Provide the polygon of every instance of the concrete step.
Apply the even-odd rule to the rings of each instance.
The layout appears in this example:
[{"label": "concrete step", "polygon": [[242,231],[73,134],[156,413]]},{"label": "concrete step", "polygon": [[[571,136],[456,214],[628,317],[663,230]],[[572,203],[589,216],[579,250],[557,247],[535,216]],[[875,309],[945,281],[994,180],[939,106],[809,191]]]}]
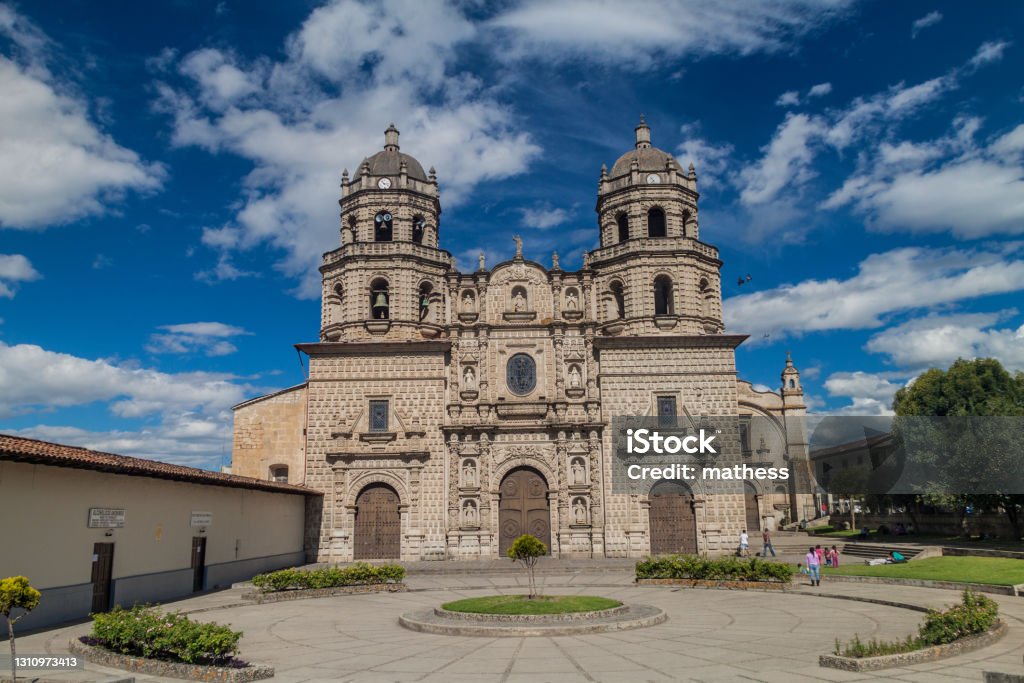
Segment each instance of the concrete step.
[{"label": "concrete step", "polygon": [[848,542],[844,544],[840,547],[840,554],[851,558],[866,559],[886,558],[892,550],[900,553],[910,561],[924,550],[922,548],[914,546]]}]

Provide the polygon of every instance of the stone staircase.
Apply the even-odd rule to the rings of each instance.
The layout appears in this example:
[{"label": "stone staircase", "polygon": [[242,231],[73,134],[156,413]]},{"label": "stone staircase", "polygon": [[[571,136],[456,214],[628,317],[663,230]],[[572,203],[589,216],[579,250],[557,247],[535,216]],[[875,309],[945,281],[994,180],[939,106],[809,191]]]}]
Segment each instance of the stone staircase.
[{"label": "stone staircase", "polygon": [[847,562],[854,561],[868,561],[868,560],[888,557],[889,553],[893,551],[901,553],[909,562],[926,550],[920,546],[899,544],[882,544],[866,542],[847,542],[839,546],[842,562],[845,558]]}]

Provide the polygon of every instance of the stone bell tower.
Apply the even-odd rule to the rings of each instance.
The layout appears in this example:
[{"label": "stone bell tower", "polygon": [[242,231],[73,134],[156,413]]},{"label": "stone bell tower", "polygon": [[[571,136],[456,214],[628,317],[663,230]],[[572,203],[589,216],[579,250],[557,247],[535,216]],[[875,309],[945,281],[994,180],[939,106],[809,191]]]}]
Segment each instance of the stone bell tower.
[{"label": "stone bell tower", "polygon": [[599,274],[600,309],[598,315],[606,334],[713,334],[723,331],[718,251],[714,247],[699,241],[697,176],[693,166],[683,173],[672,154],[651,146],[651,130],[642,117],[635,129],[635,147],[618,158],[610,172],[602,166],[596,209],[599,219],[601,247],[592,252],[591,265]]},{"label": "stone bell tower", "polygon": [[346,168],[341,177],[341,248],[325,254],[321,272],[323,276],[321,341],[349,341],[372,338],[395,339],[428,338],[440,335],[443,319],[443,277],[451,267],[451,254],[439,248],[439,222],[441,211],[436,174],[432,167],[427,173],[416,159],[400,151],[398,130],[392,123],[386,131],[384,149],[363,160],[351,178]]}]

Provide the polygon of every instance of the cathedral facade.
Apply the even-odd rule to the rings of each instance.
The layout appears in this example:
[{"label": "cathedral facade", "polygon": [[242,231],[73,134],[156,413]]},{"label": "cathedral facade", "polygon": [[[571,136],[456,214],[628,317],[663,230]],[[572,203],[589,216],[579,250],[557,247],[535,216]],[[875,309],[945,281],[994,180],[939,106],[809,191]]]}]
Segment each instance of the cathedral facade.
[{"label": "cathedral facade", "polygon": [[635,146],[601,172],[596,207],[600,246],[586,255],[581,270],[562,270],[555,254],[549,267],[525,258],[518,236],[513,260],[462,273],[440,239],[441,206],[436,173],[399,149],[399,133],[392,125],[385,133],[385,148],[341,176],[341,247],[324,255],[320,340],[295,346],[308,357],[308,379],[302,384],[235,407],[233,473],[300,484],[323,492],[308,512],[306,547],[311,562],[385,558],[409,560],[497,557],[523,532],[540,537],[557,557],[630,557],[673,551],[718,554],[734,550],[740,531],[773,528],[814,514],[792,482],[747,483],[733,494],[710,494],[682,481],[662,481],[643,494],[616,492],[611,485],[612,416],[708,415],[769,418],[744,431],[743,454],[751,464],[773,466],[806,460],[806,442],[798,430],[786,429],[786,418],[805,414],[799,373],[787,356],[778,392],[760,391],[737,377],[735,350],[747,337],[724,331],[718,249],[700,240],[696,169],[681,170],[673,156],[651,146],[650,129],[642,120],[635,130]]}]

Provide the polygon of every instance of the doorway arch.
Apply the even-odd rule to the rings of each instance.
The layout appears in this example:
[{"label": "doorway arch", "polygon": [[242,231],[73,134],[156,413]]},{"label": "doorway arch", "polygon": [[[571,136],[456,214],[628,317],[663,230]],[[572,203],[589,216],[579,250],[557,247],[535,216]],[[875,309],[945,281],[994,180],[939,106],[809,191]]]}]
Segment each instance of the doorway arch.
[{"label": "doorway arch", "polygon": [[744,482],[744,498],[745,508],[746,530],[752,532],[761,530],[761,519],[758,507],[757,492],[754,486],[749,482]]},{"label": "doorway arch", "polygon": [[684,483],[673,480],[662,480],[654,485],[648,495],[649,503],[649,524],[651,548],[651,554],[682,553],[696,554],[698,550],[696,517],[693,494]]},{"label": "doorway arch", "polygon": [[550,553],[551,544],[550,521],[550,510],[548,498],[548,485],[543,475],[537,470],[527,467],[520,467],[512,470],[503,478],[499,491],[499,552],[503,557],[516,538],[523,534],[531,534],[547,545]]},{"label": "doorway arch", "polygon": [[399,497],[395,490],[386,484],[374,483],[363,488],[357,497],[354,536],[354,559],[400,559],[401,523],[399,509]]}]

